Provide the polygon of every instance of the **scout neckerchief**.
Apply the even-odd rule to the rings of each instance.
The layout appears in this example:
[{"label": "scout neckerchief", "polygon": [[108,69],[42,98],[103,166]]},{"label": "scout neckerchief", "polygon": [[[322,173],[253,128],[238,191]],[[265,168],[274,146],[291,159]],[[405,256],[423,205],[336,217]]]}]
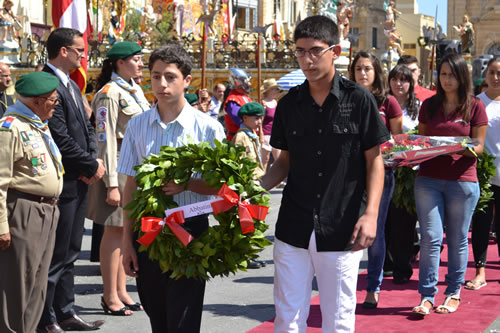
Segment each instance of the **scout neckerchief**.
[{"label": "scout neckerchief", "polygon": [[260,162],[261,160],[261,155],[260,151],[261,149],[259,137],[255,132],[247,127],[243,124],[240,125],[240,130],[244,132],[246,134],[254,141],[255,141],[257,148],[257,152]]},{"label": "scout neckerchief", "polygon": [[3,99],[3,101],[1,100],[0,99],[0,104],[4,106],[4,110],[6,110],[8,108],[8,104],[7,95],[4,90],[4,92],[0,92],[0,96],[4,95],[3,96],[4,101]]},{"label": "scout neckerchief", "polygon": [[48,126],[48,121],[42,122],[40,118],[35,114],[25,105],[19,100],[15,104],[10,106],[5,114],[6,115],[15,115],[20,117],[30,122],[30,124],[36,128],[39,132],[43,134],[43,137],[50,149],[50,154],[56,166],[57,171],[60,178],[64,173],[64,168],[62,162],[62,156],[56,144],[50,135],[50,132]]},{"label": "scout neckerchief", "polygon": [[111,78],[112,82],[113,81],[119,86],[123,89],[129,92],[134,98],[137,103],[141,108],[143,111],[147,111],[151,108],[149,104],[149,103],[145,97],[141,88],[136,84],[131,85],[121,77],[114,72],[113,71]]}]

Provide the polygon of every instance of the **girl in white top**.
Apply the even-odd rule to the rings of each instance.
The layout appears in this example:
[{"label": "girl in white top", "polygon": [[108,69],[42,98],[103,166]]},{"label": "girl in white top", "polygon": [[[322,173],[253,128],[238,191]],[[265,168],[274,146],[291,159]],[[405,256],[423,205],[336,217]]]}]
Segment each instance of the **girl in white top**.
[{"label": "girl in white top", "polygon": [[[497,234],[500,234],[500,56],[496,56],[489,61],[487,68],[485,80],[488,86],[486,91],[477,96],[485,105],[488,118],[488,126],[485,141],[485,147],[488,153],[495,157],[496,175],[490,179],[491,188],[493,192],[493,199],[488,205],[487,209],[483,212],[476,213],[473,220],[472,235],[472,242],[476,271],[475,277],[465,285],[465,288],[472,290],[478,290],[486,285],[485,268],[490,226],[494,215],[494,220]],[[500,243],[497,236],[498,251],[500,257]]]},{"label": "girl in white top", "polygon": [[390,88],[389,93],[395,97],[401,107],[403,114],[403,132],[406,133],[415,128],[418,124],[418,113],[421,103],[416,97],[414,91],[414,84],[411,70],[406,65],[400,64],[393,68],[389,74],[389,86]]}]

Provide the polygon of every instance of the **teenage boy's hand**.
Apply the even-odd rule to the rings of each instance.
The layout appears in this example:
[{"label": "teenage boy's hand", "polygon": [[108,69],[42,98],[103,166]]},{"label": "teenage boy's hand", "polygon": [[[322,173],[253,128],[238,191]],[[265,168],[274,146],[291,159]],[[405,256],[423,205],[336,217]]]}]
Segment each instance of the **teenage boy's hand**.
[{"label": "teenage boy's hand", "polygon": [[175,184],[174,180],[170,180],[169,182],[162,187],[163,192],[167,195],[174,195],[183,192],[185,189],[184,184],[178,185],[179,184]]},{"label": "teenage boy's hand", "polygon": [[359,219],[354,228],[353,233],[351,237],[351,243],[355,245],[352,251],[356,251],[361,250],[367,248],[371,246],[376,236],[377,224],[377,217],[369,214],[363,214]]}]

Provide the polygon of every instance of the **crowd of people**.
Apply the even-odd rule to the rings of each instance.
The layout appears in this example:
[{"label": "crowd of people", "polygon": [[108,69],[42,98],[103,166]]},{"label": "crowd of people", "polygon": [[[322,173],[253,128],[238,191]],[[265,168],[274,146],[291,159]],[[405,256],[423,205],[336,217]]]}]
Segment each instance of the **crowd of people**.
[{"label": "crowd of people", "polygon": [[[70,330],[95,330],[105,321],[85,321],[74,310],[74,263],[79,255],[86,216],[103,227],[102,235],[95,234],[103,284],[102,310],[109,315],[128,316],[145,309],[153,332],[199,332],[206,281],[194,278],[171,279],[146,252],[138,252],[137,234],[124,206],[132,200],[137,165],[148,155],[158,153],[163,145],[178,147],[190,140],[196,143],[225,139],[245,147],[245,156],[258,163],[253,176],[266,190],[285,185],[277,221],[274,248],[274,296],[276,313],[275,332],[306,332],[312,281],[315,276],[319,287],[323,332],[354,332],[358,270],[364,248],[368,251],[367,294],[362,306],[367,309],[377,308],[383,286],[384,262],[391,262],[394,283],[407,284],[411,277],[417,219],[396,220],[391,202],[395,185],[394,169],[384,166],[379,147],[394,135],[416,130],[425,136],[468,136],[476,142],[472,149],[433,158],[419,165],[414,192],[420,235],[419,285],[420,303],[411,310],[418,315],[454,313],[460,306],[462,286],[475,291],[487,285],[485,273],[486,253],[492,222],[500,231],[500,216],[493,213],[500,208],[500,160],[495,160],[497,175],[490,180],[494,195],[486,210],[474,214],[480,193],[477,175],[477,158],[485,149],[495,157],[500,153],[500,57],[493,57],[487,66],[484,91],[474,98],[468,65],[460,55],[448,54],[439,60],[435,92],[419,85],[420,69],[416,57],[405,54],[387,76],[379,59],[371,52],[357,52],[349,68],[349,79],[339,74],[333,65],[340,55],[339,32],[336,23],[324,16],[310,16],[299,23],[294,31],[295,57],[307,80],[283,96],[275,79],[264,80],[261,90],[261,103],[250,100],[250,76],[241,68],[230,69],[230,85],[215,84],[212,96],[207,89],[186,93],[192,81],[192,62],[187,52],[176,43],[152,51],[148,62],[155,101],[150,105],[137,81],[143,74],[142,49],[136,42],[115,42],[106,55],[91,105],[87,109],[75,82],[67,74],[79,67],[84,53],[83,35],[70,28],[56,28],[47,39],[48,62],[41,71],[23,75],[14,85],[19,98],[15,104],[3,91],[11,82],[8,66],[0,64],[0,130],[0,234],[0,266],[9,268],[9,274],[0,275],[0,332],[39,332],[58,333]],[[198,178],[190,178],[185,185],[167,179],[162,190],[181,206],[206,200],[218,192]],[[435,307],[444,232],[448,251],[445,297],[441,305]],[[184,225],[196,239],[208,228],[208,215],[187,218]],[[471,224],[476,277],[465,283],[468,254],[468,233]],[[134,301],[126,290],[126,275],[135,277],[141,303]],[[250,260],[248,268],[264,267],[264,261]]]}]

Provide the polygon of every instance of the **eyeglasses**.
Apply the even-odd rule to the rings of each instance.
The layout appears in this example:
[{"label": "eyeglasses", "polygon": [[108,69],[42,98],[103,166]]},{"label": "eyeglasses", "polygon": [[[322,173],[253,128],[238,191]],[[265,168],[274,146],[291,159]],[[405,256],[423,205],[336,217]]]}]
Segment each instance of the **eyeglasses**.
[{"label": "eyeglasses", "polygon": [[84,55],[85,49],[83,48],[75,48],[68,46],[65,47],[69,50],[75,51],[74,52],[78,55],[76,56],[80,56]]},{"label": "eyeglasses", "polygon": [[59,103],[58,102],[58,98],[56,97],[41,97],[41,98],[49,101],[53,104]]},{"label": "eyeglasses", "polygon": [[323,55],[326,52],[331,49],[336,45],[334,44],[324,49],[320,47],[314,47],[307,51],[302,49],[298,49],[294,51],[295,56],[298,58],[304,57],[307,53],[309,55],[311,59],[317,59]]}]

